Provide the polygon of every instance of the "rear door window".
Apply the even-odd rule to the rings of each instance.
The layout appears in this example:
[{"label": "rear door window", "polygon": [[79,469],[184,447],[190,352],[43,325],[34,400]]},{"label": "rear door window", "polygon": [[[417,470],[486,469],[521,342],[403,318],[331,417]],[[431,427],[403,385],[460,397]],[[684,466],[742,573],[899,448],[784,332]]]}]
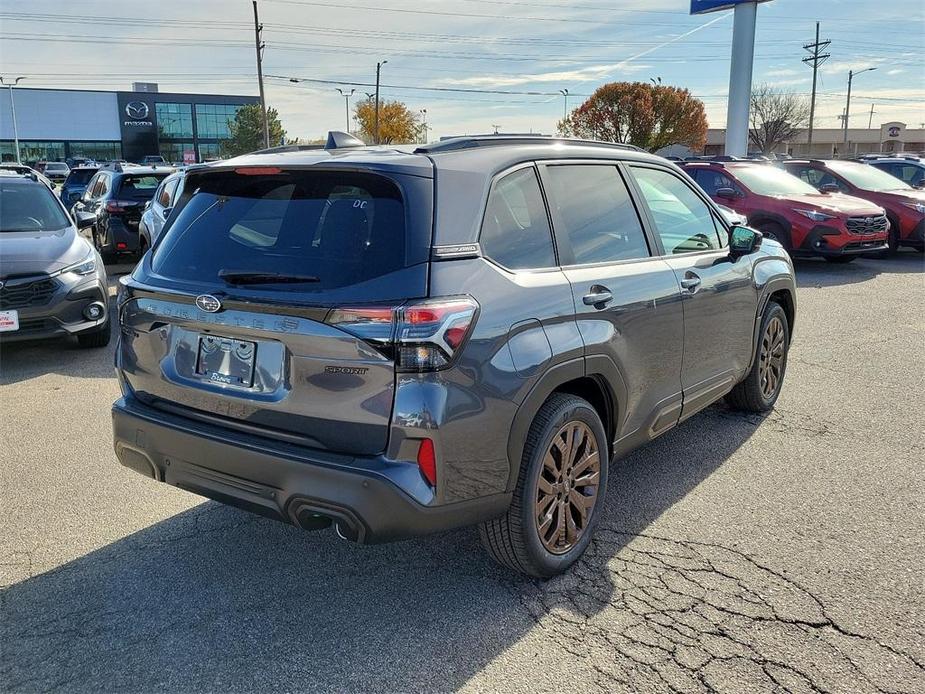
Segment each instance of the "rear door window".
[{"label": "rear door window", "polygon": [[255,273],[299,277],[299,282],[267,283],[266,288],[276,291],[314,291],[344,287],[377,278],[405,267],[405,219],[403,199],[397,186],[382,176],[362,173],[293,171],[270,175],[250,176],[232,172],[216,172],[199,178],[190,185],[193,195],[177,215],[153,257],[152,270],[163,276],[191,282],[223,285],[229,273]]},{"label": "rear door window", "polygon": [[556,262],[547,212],[534,167],[528,167],[508,174],[497,181],[490,195],[481,231],[480,242],[484,254],[506,268],[516,270],[554,267]]},{"label": "rear door window", "polygon": [[560,225],[570,244],[575,265],[622,261],[649,257],[649,250],[639,216],[624,182],[615,165],[556,165],[547,167],[551,205],[555,211],[557,233]]}]

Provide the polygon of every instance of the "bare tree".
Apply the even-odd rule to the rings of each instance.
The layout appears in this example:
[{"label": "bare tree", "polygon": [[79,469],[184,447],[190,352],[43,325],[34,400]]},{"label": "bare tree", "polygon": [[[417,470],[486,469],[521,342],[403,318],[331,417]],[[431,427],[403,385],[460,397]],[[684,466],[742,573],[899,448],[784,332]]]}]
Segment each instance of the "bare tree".
[{"label": "bare tree", "polygon": [[777,89],[765,83],[752,91],[750,115],[751,126],[749,136],[751,144],[763,154],[769,154],[778,146],[793,139],[807,126],[809,119],[809,105],[804,98],[795,93]]}]

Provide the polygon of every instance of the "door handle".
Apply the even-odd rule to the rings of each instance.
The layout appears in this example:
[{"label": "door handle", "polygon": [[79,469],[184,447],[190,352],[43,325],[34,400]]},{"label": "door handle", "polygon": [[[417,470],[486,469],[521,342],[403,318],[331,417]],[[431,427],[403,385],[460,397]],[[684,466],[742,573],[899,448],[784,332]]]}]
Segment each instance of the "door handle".
[{"label": "door handle", "polygon": [[680,283],[682,288],[693,294],[698,290],[702,282],[701,278],[692,272],[688,272]]},{"label": "door handle", "polygon": [[583,303],[588,306],[593,306],[599,310],[605,308],[607,304],[613,300],[613,296],[609,289],[602,286],[596,285],[591,287],[590,293],[583,297]]}]

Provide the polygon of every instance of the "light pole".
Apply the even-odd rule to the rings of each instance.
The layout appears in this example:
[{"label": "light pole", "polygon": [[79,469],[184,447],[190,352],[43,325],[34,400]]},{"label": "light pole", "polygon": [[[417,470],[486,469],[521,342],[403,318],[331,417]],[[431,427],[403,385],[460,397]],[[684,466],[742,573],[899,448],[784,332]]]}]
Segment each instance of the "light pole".
[{"label": "light pole", "polygon": [[380,81],[380,73],[382,65],[387,64],[387,60],[377,62],[376,75],[375,102],[374,129],[374,141],[376,145],[380,144],[379,127],[379,103]]},{"label": "light pole", "polygon": [[427,144],[427,132],[428,128],[427,123],[427,108],[419,110],[422,116],[422,126],[423,140],[422,144]]},{"label": "light pole", "polygon": [[567,88],[559,89],[560,94],[562,94],[564,98],[564,111],[563,120],[567,119],[568,115],[568,101],[569,91]]},{"label": "light pole", "polygon": [[22,80],[26,78],[25,76],[20,76],[15,78],[12,82],[5,82],[1,76],[0,79],[0,85],[9,86],[10,103],[14,135],[16,159],[17,163],[21,162],[20,153],[20,149],[18,135],[18,128],[16,118],[13,91],[14,86],[18,84]]},{"label": "light pole", "polygon": [[351,96],[355,93],[356,89],[351,89],[349,93],[339,88],[335,89],[345,98],[346,118],[346,125],[348,135],[350,130],[350,117],[349,100]]},{"label": "light pole", "polygon": [[849,136],[848,132],[849,128],[850,108],[852,86],[853,78],[858,75],[868,72],[876,70],[876,67],[871,67],[857,72],[849,71],[847,95],[846,105],[844,117],[844,135],[843,142],[845,150],[844,156],[847,155]]}]

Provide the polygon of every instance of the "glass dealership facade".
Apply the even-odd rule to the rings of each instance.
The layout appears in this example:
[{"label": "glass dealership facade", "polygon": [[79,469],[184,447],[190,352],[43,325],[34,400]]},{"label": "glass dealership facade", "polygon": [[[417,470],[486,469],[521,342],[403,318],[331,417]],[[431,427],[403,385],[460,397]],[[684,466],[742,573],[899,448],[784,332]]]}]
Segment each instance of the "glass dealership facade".
[{"label": "glass dealership facade", "polygon": [[[230,137],[229,123],[243,105],[257,103],[257,97],[147,92],[102,92],[91,90],[55,90],[16,88],[14,92],[21,158],[23,162],[63,161],[80,157],[101,160],[124,158],[133,161],[150,154],[159,154],[170,162],[207,161],[221,157],[222,142]],[[15,148],[10,125],[9,89],[0,93],[0,122],[0,159],[7,161],[15,159]]]}]

